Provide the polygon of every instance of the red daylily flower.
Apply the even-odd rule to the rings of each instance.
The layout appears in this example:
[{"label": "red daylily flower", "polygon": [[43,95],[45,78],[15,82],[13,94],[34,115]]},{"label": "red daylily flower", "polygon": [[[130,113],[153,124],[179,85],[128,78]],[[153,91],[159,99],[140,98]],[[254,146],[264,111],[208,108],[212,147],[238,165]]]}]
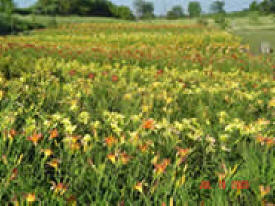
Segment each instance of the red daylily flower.
[{"label": "red daylily flower", "polygon": [[104,76],[108,75],[108,71],[103,71],[102,74]]},{"label": "red daylily flower", "polygon": [[165,72],[161,69],[157,71],[157,75],[160,75],[164,73]]},{"label": "red daylily flower", "polygon": [[116,75],[112,75],[111,80],[112,78],[112,82],[117,82],[118,80],[118,76]]},{"label": "red daylily flower", "polygon": [[90,73],[89,75],[88,73],[88,78],[93,80],[95,78],[95,74],[94,73]]},{"label": "red daylily flower", "polygon": [[74,76],[76,73],[76,71],[74,70],[70,70],[69,72],[70,76]]}]

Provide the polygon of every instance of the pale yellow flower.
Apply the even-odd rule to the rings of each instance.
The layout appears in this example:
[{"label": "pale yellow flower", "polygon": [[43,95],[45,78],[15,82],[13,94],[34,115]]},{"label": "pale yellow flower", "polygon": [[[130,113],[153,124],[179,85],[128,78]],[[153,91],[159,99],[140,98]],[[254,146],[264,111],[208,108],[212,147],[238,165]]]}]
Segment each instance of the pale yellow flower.
[{"label": "pale yellow flower", "polygon": [[275,98],[273,98],[273,99],[269,101],[268,106],[271,107],[275,107]]},{"label": "pale yellow flower", "polygon": [[4,93],[1,89],[0,92],[0,100],[2,100]]}]

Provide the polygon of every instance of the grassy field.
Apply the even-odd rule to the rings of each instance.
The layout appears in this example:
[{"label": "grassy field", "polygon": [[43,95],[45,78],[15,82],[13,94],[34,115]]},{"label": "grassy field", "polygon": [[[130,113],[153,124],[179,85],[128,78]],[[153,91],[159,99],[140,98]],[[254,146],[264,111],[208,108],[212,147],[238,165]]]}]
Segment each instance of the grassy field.
[{"label": "grassy field", "polygon": [[185,25],[181,21],[135,22],[125,22],[106,19],[79,19],[72,22],[60,18],[58,27],[36,30],[27,34],[0,37],[0,202],[4,205],[165,205],[266,205],[275,204],[274,195],[274,176],[275,168],[274,148],[275,90],[274,79],[275,59],[268,56],[254,56],[241,51],[248,46],[242,44],[240,38],[211,25],[207,27],[188,21]]},{"label": "grassy field", "polygon": [[[246,17],[233,17],[227,18],[229,25],[228,31],[242,38],[242,43],[250,45],[251,52],[254,54],[260,54],[259,49],[261,41],[265,41],[269,42],[273,49],[275,48],[275,17],[271,15],[269,16],[263,16],[256,14],[252,13]],[[35,22],[47,26],[55,24],[55,20],[57,24],[70,23],[88,23],[103,22],[107,23],[114,22],[127,23],[130,21],[120,20],[116,20],[112,18],[92,17],[81,17],[77,16],[65,17],[60,16],[54,17],[48,17],[36,15],[35,16],[29,15],[25,16],[19,15],[15,15],[15,17],[28,22]],[[189,19],[185,18],[177,20],[170,21],[172,20],[159,19],[143,21],[151,24],[177,24],[190,25],[199,23],[197,18]],[[215,24],[213,18],[203,17],[205,19],[209,22],[210,27],[216,27],[219,26]]]},{"label": "grassy field", "polygon": [[260,46],[262,41],[265,42],[269,42],[271,46],[273,49],[274,51],[275,45],[275,37],[274,39],[275,33],[275,28],[273,29],[258,29],[244,30],[240,29],[234,33],[242,37],[244,42],[249,44],[252,52],[255,54],[259,54],[260,52]]},{"label": "grassy field", "polygon": [[257,54],[261,53],[259,51],[261,41],[264,41],[269,42],[273,49],[274,51],[275,45],[275,17],[273,16],[259,16],[251,15],[250,17],[234,18],[229,18],[228,20],[231,28],[230,29],[233,33],[242,37],[244,43],[248,43],[250,46],[252,53]]}]

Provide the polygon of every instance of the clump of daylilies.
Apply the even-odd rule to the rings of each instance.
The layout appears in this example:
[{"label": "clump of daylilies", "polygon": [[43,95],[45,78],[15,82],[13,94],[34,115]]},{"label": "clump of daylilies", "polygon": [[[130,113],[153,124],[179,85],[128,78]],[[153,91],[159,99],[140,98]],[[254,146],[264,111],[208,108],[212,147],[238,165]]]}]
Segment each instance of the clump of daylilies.
[{"label": "clump of daylilies", "polygon": [[[58,28],[33,31],[35,35],[0,37],[0,205],[40,205],[48,204],[57,205],[192,205],[234,204],[238,205],[271,204],[273,188],[273,165],[275,101],[274,70],[275,60],[270,56],[257,56],[242,52],[247,46],[241,44],[241,40],[229,33],[200,25],[186,25],[182,23],[157,23],[105,22],[60,24]],[[230,180],[236,181],[239,177],[251,186],[247,190],[226,186]],[[200,181],[208,179],[212,189],[200,189]],[[225,192],[214,190],[214,180],[222,188]]]}]

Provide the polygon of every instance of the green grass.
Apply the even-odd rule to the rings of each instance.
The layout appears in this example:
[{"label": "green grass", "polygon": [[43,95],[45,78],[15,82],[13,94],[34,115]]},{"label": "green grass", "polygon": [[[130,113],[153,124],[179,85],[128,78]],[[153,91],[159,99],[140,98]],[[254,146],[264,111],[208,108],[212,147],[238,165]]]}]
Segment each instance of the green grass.
[{"label": "green grass", "polygon": [[251,51],[256,54],[259,54],[260,52],[259,48],[260,48],[261,41],[268,41],[273,49],[275,48],[275,28],[274,30],[268,29],[262,29],[260,30],[239,30],[234,33],[242,37],[243,41],[244,42],[249,44],[251,48]]},{"label": "green grass", "polygon": [[240,36],[243,40],[244,43],[248,43],[250,45],[251,51],[251,52],[255,54],[259,54],[260,52],[259,50],[261,41],[265,41],[269,42],[273,49],[275,48],[275,17],[273,16],[256,16],[256,19],[251,16],[250,17],[234,18],[230,18],[228,19],[230,23],[230,31],[235,34]]}]

